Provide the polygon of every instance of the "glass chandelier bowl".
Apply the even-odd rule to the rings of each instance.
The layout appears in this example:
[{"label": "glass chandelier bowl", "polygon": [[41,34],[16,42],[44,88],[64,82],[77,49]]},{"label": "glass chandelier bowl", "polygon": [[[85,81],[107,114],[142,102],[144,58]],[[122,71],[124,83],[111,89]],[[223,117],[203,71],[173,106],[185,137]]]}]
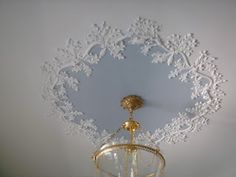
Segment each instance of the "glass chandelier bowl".
[{"label": "glass chandelier bowl", "polygon": [[[158,177],[162,172],[164,168],[165,164],[165,160],[163,156],[160,152],[159,146],[155,148],[141,144],[136,143],[136,138],[135,133],[140,129],[140,125],[137,121],[133,119],[133,111],[143,106],[143,101],[141,97],[134,95],[130,95],[123,98],[121,102],[121,106],[129,111],[130,115],[129,119],[123,123],[121,127],[107,139],[105,143],[93,154],[93,158],[97,170],[96,175],[98,177]],[[119,141],[118,134],[122,134],[122,137],[125,137],[122,142]]]}]

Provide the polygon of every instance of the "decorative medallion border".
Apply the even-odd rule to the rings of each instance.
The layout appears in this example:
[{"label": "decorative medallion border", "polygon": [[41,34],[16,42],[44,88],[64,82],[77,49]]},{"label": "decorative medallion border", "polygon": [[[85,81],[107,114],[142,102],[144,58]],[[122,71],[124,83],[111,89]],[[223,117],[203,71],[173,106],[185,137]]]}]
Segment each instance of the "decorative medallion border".
[{"label": "decorative medallion border", "polygon": [[[175,34],[168,36],[167,39],[163,39],[160,34],[161,30],[157,22],[144,18],[138,17],[125,33],[118,29],[111,27],[104,22],[101,26],[95,24],[90,31],[84,43],[70,39],[64,48],[58,48],[58,56],[45,62],[42,67],[42,71],[44,74],[43,87],[43,91],[42,95],[44,99],[48,101],[52,107],[52,112],[57,116],[61,118],[72,133],[82,133],[89,138],[94,145],[98,145],[107,140],[112,134],[105,130],[99,132],[94,119],[87,118],[82,111],[75,110],[73,105],[70,101],[66,91],[66,86],[76,91],[79,91],[80,81],[66,72],[64,68],[71,67],[73,72],[78,73],[84,73],[88,77],[92,76],[93,71],[91,66],[100,62],[104,55],[108,52],[116,59],[121,60],[126,59],[123,53],[126,47],[124,40],[127,39],[130,44],[139,45],[141,50],[142,54],[152,56],[152,64],[164,63],[174,66],[174,70],[171,71],[168,76],[170,79],[177,78],[182,82],[192,82],[192,91],[191,98],[198,100],[193,107],[187,108],[185,112],[181,112],[162,128],[157,129],[153,132],[147,131],[138,135],[138,140],[152,146],[158,146],[161,142],[170,143],[175,143],[185,141],[191,132],[197,132],[209,123],[208,115],[217,112],[221,107],[222,103],[222,99],[225,94],[220,86],[224,82],[223,75],[219,72],[215,62],[215,57],[210,56],[206,50],[200,51],[199,57],[192,63],[190,59],[195,47],[199,44],[192,34],[181,35]],[[98,53],[93,53],[92,49],[99,46],[100,49]],[[153,52],[152,48],[159,48],[160,50]],[[79,123],[74,120],[78,117],[81,119]]]}]

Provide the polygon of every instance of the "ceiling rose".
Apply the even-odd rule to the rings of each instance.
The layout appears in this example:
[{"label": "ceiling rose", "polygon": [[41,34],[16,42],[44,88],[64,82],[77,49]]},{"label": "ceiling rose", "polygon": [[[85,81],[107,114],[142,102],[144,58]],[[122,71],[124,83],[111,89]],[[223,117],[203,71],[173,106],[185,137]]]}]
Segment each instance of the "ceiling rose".
[{"label": "ceiling rose", "polygon": [[[78,132],[82,133],[88,137],[95,146],[110,138],[111,134],[105,130],[99,131],[94,119],[85,118],[83,111],[76,109],[67,94],[66,87],[78,92],[82,82],[70,73],[82,73],[89,77],[93,74],[92,66],[96,66],[107,53],[116,59],[122,60],[126,60],[124,53],[126,49],[125,40],[131,45],[136,45],[140,46],[140,50],[143,55],[152,57],[150,63],[156,65],[159,63],[165,63],[175,68],[168,74],[169,79],[176,78],[181,82],[187,82],[192,84],[191,93],[191,98],[197,100],[194,106],[187,108],[184,112],[180,112],[168,123],[163,128],[158,128],[152,132],[148,131],[139,134],[138,141],[142,141],[150,145],[155,146],[162,142],[169,143],[173,143],[185,141],[189,134],[201,130],[203,126],[207,125],[209,121],[208,115],[217,111],[221,108],[222,98],[225,94],[220,87],[224,80],[222,74],[218,72],[217,66],[214,62],[216,58],[209,55],[207,50],[200,51],[199,57],[192,62],[190,59],[194,48],[198,46],[198,41],[194,38],[193,34],[180,35],[176,34],[171,35],[164,39],[160,33],[160,27],[157,22],[144,18],[139,17],[130,26],[127,32],[111,27],[104,22],[102,25],[94,25],[88,34],[85,42],[75,41],[70,38],[64,48],[58,48],[58,56],[45,62],[42,67],[42,71],[44,74],[43,90],[42,97],[52,105],[52,111],[56,117],[61,118],[72,133]],[[97,46],[100,50],[94,51]]]}]

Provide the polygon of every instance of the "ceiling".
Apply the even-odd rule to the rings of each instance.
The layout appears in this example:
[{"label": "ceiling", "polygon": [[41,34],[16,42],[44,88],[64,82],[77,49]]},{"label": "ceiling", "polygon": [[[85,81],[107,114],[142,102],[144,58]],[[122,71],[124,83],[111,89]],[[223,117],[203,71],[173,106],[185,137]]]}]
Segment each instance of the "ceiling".
[{"label": "ceiling", "polygon": [[[93,165],[90,158],[94,148],[84,135],[66,135],[63,123],[59,119],[49,116],[50,107],[42,98],[42,72],[40,68],[44,61],[54,57],[58,47],[63,47],[68,38],[83,40],[92,24],[101,23],[105,20],[109,25],[125,30],[139,16],[157,20],[162,26],[163,36],[175,33],[179,34],[194,33],[201,45],[195,51],[208,49],[212,55],[220,58],[216,62],[224,76],[229,81],[222,86],[226,93],[221,110],[212,115],[210,125],[198,133],[193,135],[186,143],[170,144],[161,144],[161,148],[167,162],[166,177],[231,177],[235,176],[236,155],[234,150],[236,146],[235,138],[236,126],[234,103],[236,94],[233,90],[236,84],[235,71],[236,62],[234,58],[236,32],[236,1],[227,1],[221,2],[216,0],[198,1],[187,1],[183,0],[171,1],[108,1],[104,0],[72,1],[35,1],[19,0],[17,1],[0,1],[0,139],[0,176],[7,177],[90,177],[94,175]],[[138,94],[144,97],[148,105],[137,113],[137,117],[144,125],[148,129],[154,130],[169,121],[175,114],[193,103],[189,98],[189,87],[174,80],[167,79],[168,66],[159,65],[154,67],[144,60],[133,45],[127,52],[127,62],[109,60],[109,56],[105,57],[103,61],[97,65],[94,75],[88,80],[82,78],[83,84],[79,95],[72,95],[72,98],[78,98],[78,105],[87,115],[96,119],[99,128],[115,127],[128,116],[119,106],[120,98],[129,94]],[[131,67],[133,72],[129,72]],[[175,90],[169,89],[175,87]]]}]

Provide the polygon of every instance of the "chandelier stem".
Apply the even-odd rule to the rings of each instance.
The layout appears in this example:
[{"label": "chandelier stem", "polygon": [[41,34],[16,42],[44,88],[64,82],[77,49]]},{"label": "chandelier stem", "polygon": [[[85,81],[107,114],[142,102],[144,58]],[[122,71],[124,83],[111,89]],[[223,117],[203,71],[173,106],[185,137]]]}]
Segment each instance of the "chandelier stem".
[{"label": "chandelier stem", "polygon": [[130,143],[133,144],[135,143],[135,131],[130,131]]},{"label": "chandelier stem", "polygon": [[129,114],[129,119],[133,119],[133,111],[130,111]]}]

